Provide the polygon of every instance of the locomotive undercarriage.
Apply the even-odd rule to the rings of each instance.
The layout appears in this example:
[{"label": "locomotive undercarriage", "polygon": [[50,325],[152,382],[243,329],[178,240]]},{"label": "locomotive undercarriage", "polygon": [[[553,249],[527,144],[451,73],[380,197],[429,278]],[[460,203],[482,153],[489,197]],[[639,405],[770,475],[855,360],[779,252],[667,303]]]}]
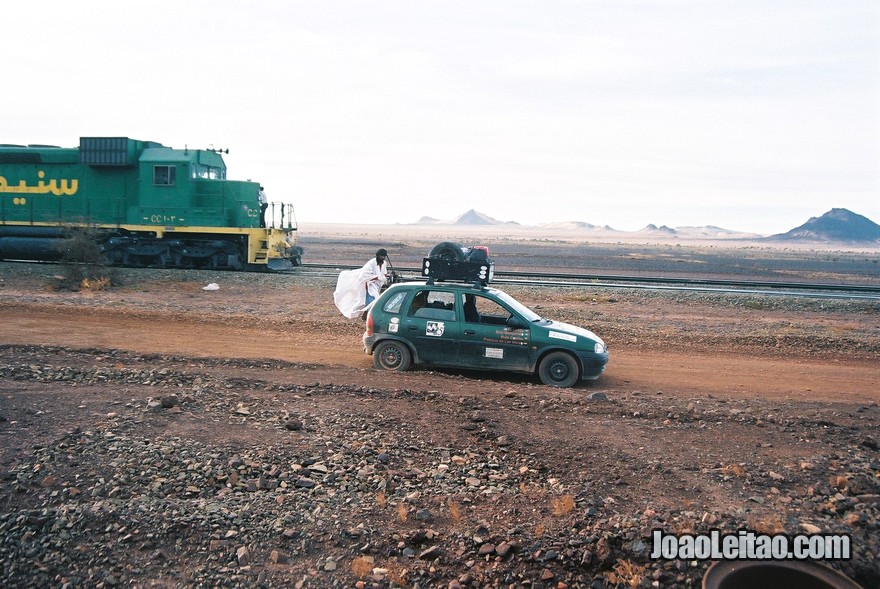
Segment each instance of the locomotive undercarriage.
[{"label": "locomotive undercarriage", "polygon": [[246,259],[244,237],[238,236],[213,239],[203,238],[186,238],[162,239],[146,236],[113,236],[102,243],[102,250],[110,264],[134,267],[187,268],[222,269],[242,270],[247,266]]}]

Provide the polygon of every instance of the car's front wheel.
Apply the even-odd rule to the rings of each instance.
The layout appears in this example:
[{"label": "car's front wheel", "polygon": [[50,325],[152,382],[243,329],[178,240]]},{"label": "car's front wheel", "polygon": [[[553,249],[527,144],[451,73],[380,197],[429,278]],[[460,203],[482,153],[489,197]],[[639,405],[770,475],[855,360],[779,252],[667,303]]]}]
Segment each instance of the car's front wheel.
[{"label": "car's front wheel", "polygon": [[394,341],[386,341],[379,344],[373,353],[374,365],[379,369],[394,371],[404,371],[408,369],[411,363],[411,353],[404,343]]},{"label": "car's front wheel", "polygon": [[573,386],[577,382],[579,375],[579,369],[577,361],[569,354],[562,352],[551,352],[539,363],[538,374],[540,379],[545,385],[564,388]]}]

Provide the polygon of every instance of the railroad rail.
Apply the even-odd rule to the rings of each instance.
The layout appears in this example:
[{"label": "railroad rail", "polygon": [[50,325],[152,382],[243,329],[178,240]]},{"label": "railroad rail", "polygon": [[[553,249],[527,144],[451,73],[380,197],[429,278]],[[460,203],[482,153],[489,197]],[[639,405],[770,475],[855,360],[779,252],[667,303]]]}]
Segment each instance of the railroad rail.
[{"label": "railroad rail", "polygon": [[[588,287],[707,292],[723,294],[755,294],[815,298],[860,299],[880,302],[880,285],[812,283],[784,281],[717,279],[706,279],[679,277],[661,277],[539,272],[496,272],[491,284],[551,287]],[[341,270],[353,270],[354,266],[339,264],[304,264],[286,273],[323,277],[336,277]],[[406,281],[422,279],[420,275],[421,269],[413,267],[396,267],[395,269]]]}]

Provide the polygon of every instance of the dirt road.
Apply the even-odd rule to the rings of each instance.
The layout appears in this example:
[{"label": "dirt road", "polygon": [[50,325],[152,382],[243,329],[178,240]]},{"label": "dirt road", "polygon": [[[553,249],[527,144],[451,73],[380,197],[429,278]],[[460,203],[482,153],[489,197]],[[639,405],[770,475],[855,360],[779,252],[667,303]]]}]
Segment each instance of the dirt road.
[{"label": "dirt road", "polygon": [[[48,290],[46,270],[0,267],[0,511],[2,586],[31,586],[283,587],[494,586],[571,587],[698,587],[708,561],[650,559],[648,538],[652,529],[702,533],[713,529],[795,534],[808,530],[844,534],[853,540],[853,559],[828,562],[867,587],[880,584],[880,468],[877,309],[857,304],[627,293],[520,290],[514,295],[543,314],[593,328],[611,346],[611,360],[600,380],[561,390],[543,386],[534,377],[418,369],[403,373],[379,372],[360,348],[361,323],[344,320],[331,304],[332,283],[285,277],[142,271],[128,273],[126,285],[107,292],[73,293]],[[203,291],[207,282],[221,282],[220,291]]]},{"label": "dirt road", "polygon": [[[372,359],[361,351],[356,335],[344,341],[328,337],[328,330],[315,326],[298,327],[268,336],[263,328],[227,324],[216,320],[191,322],[181,317],[165,318],[154,312],[141,313],[53,308],[0,308],[0,320],[3,326],[0,344],[30,344],[84,348],[108,348],[155,354],[168,354],[197,357],[273,359],[319,365],[323,381],[338,383],[351,383],[351,368],[366,369],[372,367]],[[736,398],[754,398],[859,402],[880,401],[880,371],[873,360],[847,360],[765,355],[761,353],[720,354],[690,349],[661,351],[632,348],[613,348],[611,364],[599,382],[579,385],[585,390],[636,391],[690,394],[711,394]]]}]

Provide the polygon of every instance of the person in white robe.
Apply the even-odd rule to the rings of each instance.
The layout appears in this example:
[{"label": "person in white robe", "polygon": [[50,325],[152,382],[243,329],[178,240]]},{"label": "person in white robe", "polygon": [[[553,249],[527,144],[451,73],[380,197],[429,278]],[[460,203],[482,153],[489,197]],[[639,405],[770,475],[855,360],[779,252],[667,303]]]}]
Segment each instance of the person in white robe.
[{"label": "person in white robe", "polygon": [[387,265],[387,251],[383,248],[376,252],[375,258],[371,259],[360,269],[342,271],[339,276],[334,294],[334,301],[341,314],[350,319],[355,319],[364,314],[379,295],[388,278]]}]

